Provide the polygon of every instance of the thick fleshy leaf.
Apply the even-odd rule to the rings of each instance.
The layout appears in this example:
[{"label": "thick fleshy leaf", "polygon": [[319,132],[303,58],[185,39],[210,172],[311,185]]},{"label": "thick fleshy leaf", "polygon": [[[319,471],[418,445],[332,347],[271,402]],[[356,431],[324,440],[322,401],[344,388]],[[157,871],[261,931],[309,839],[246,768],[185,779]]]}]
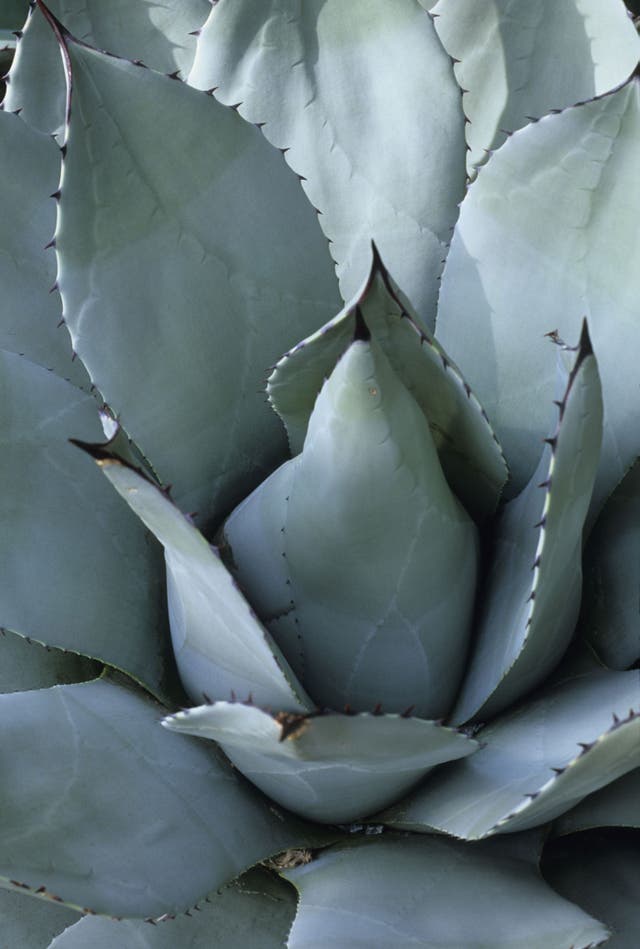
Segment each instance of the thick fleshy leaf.
[{"label": "thick fleshy leaf", "polygon": [[76,654],[49,647],[17,635],[9,630],[0,627],[0,693],[5,693],[45,688],[55,685],[79,682],[94,678],[101,673],[101,665]]},{"label": "thick fleshy leaf", "polygon": [[146,921],[132,920],[117,921],[98,917],[87,917],[56,938],[49,949],[116,949],[213,949],[238,949],[242,946],[258,946],[262,949],[280,949],[284,945],[296,911],[295,893],[290,886],[263,869],[254,869],[235,882],[207,898],[195,908],[199,911],[159,920],[155,926],[150,926]]},{"label": "thick fleshy leaf", "polygon": [[48,949],[52,939],[79,920],[79,914],[75,911],[51,901],[32,899],[25,895],[0,888],[0,933],[2,937],[2,945],[10,949]]},{"label": "thick fleshy leaf", "polygon": [[585,594],[581,627],[584,634],[608,666],[618,669],[628,668],[640,659],[640,462],[636,461],[607,502],[590,536],[585,553]]},{"label": "thick fleshy leaf", "polygon": [[589,795],[577,806],[558,819],[554,826],[554,831],[558,836],[599,827],[630,827],[640,829],[640,768],[632,771],[593,794]]},{"label": "thick fleshy leaf", "polygon": [[606,928],[575,906],[559,897],[541,880],[536,867],[525,861],[496,855],[488,845],[469,846],[437,837],[413,838],[389,837],[355,840],[329,848],[310,863],[284,873],[300,892],[300,906],[287,944],[290,949],[322,949],[329,945],[347,949],[374,946],[378,949],[464,947],[468,949],[513,949],[547,946],[557,949],[585,949],[606,939]]},{"label": "thick fleshy leaf", "polygon": [[460,364],[495,426],[513,475],[513,494],[525,484],[535,467],[540,437],[546,435],[547,407],[554,394],[555,361],[544,334],[557,329],[564,339],[576,338],[586,316],[603,386],[605,425],[602,458],[594,499],[596,507],[607,497],[640,452],[640,428],[637,424],[635,355],[640,347],[640,323],[637,317],[637,301],[640,296],[640,271],[634,264],[640,253],[640,190],[637,173],[640,136],[640,78],[636,77],[613,93],[539,121],[515,133],[490,160],[471,187],[464,202],[443,275],[437,337],[453,359]]},{"label": "thick fleshy leaf", "polygon": [[509,833],[540,825],[570,809],[589,794],[640,766],[640,671],[600,672],[565,681],[479,731],[476,736],[482,747],[476,754],[461,762],[455,762],[431,776],[425,786],[383,816],[386,823],[415,831],[434,829],[471,840],[499,833]]},{"label": "thick fleshy leaf", "polygon": [[575,361],[560,408],[559,424],[545,451],[541,463],[526,489],[503,509],[493,537],[491,566],[483,586],[481,613],[473,656],[451,719],[457,724],[475,717],[486,721],[543,681],[558,662],[569,643],[579,614],[582,585],[582,536],[598,464],[602,434],[602,397],[598,370],[585,325]]},{"label": "thick fleshy leaf", "polygon": [[477,749],[477,744],[464,735],[433,722],[393,715],[361,715],[327,714],[306,716],[272,715],[253,706],[240,704],[216,703],[210,706],[186,710],[163,720],[163,724],[170,729],[217,741],[235,766],[270,797],[290,810],[310,819],[331,823],[347,823],[363,817],[396,800],[436,765],[471,754]]},{"label": "thick fleshy leaf", "polygon": [[166,617],[162,555],[158,546],[83,456],[67,442],[70,436],[94,439],[102,434],[95,399],[20,356],[0,352],[0,450],[3,460],[0,470],[0,576],[0,624],[22,635],[112,664],[140,681],[156,695],[164,695],[172,665]]},{"label": "thick fleshy leaf", "polygon": [[235,576],[316,703],[322,707],[370,711],[380,703],[386,712],[401,712],[412,705],[420,718],[439,718],[449,711],[464,669],[474,597],[477,563],[477,529],[446,484],[425,416],[361,320],[354,339],[318,395],[302,452],[279,469],[237,508],[223,528]]},{"label": "thick fleshy leaf", "polygon": [[507,475],[506,466],[498,443],[485,414],[457,367],[453,365],[435,339],[417,326],[417,317],[408,301],[404,299],[390,278],[374,245],[371,272],[365,284],[339,315],[279,359],[267,383],[268,398],[286,426],[292,454],[301,452],[311,414],[320,389],[353,338],[359,311],[372,336],[380,346],[398,375],[416,400],[427,418],[444,473],[454,493],[472,515],[480,520],[494,512]]},{"label": "thick fleshy leaf", "polygon": [[298,713],[312,707],[284,658],[256,617],[214,549],[191,522],[171,501],[166,494],[142,474],[100,446],[81,443],[93,456],[112,485],[165,548],[170,624],[174,653],[183,685],[193,701],[199,704],[205,700],[251,695],[257,703]]},{"label": "thick fleshy leaf", "polygon": [[0,874],[8,884],[57,897],[73,906],[111,915],[141,917],[181,912],[259,860],[293,846],[309,846],[309,827],[281,813],[243,782],[213,745],[169,733],[158,725],[164,709],[136,691],[105,679],[88,683],[0,696],[0,711],[3,805],[0,815]]},{"label": "thick fleshy leaf", "polygon": [[[128,0],[48,0],[47,5],[72,33],[84,42],[129,59],[143,61],[147,66],[168,74],[176,71],[184,75],[190,70],[195,50],[195,37],[191,34],[203,25],[210,8],[208,0],[145,0],[139,3]],[[33,8],[26,23],[11,71],[5,106],[10,111],[21,110],[21,117],[34,128],[50,134],[61,132],[64,120],[66,94],[64,73],[57,44],[50,28],[39,9]]]},{"label": "thick fleshy leaf", "polygon": [[640,834],[597,834],[581,834],[558,843],[551,858],[544,864],[543,872],[547,881],[561,895],[601,919],[612,933],[606,949],[637,949],[640,926]]},{"label": "thick fleshy leaf", "polygon": [[[296,178],[255,128],[208,96],[177,81],[85,47],[65,37],[72,70],[72,92],[56,241],[64,313],[76,348],[100,392],[164,483],[171,483],[184,510],[198,512],[202,521],[225,514],[284,457],[285,441],[281,426],[261,394],[263,373],[296,339],[321,325],[337,308],[337,287],[326,244]],[[109,154],[108,163],[95,157]]]},{"label": "thick fleshy leaf", "polygon": [[303,6],[293,0],[219,0],[200,35],[189,82],[201,89],[213,89],[220,101],[237,106],[247,121],[261,124],[268,141],[286,151],[286,161],[301,177],[310,202],[321,212],[319,221],[331,244],[344,300],[352,298],[369,271],[369,243],[374,238],[385,261],[428,327],[433,328],[438,279],[464,188],[464,118],[450,60],[439,43],[431,19],[414,0],[349,0],[305,0]]},{"label": "thick fleshy leaf", "polygon": [[433,8],[436,30],[445,48],[456,61],[454,68],[457,80],[464,91],[464,108],[469,120],[466,130],[468,146],[467,167],[470,174],[486,159],[488,151],[498,148],[510,133],[552,110],[564,108],[607,92],[627,79],[640,58],[640,41],[622,0],[539,0],[533,4],[525,0],[441,0]]},{"label": "thick fleshy leaf", "polygon": [[88,384],[86,373],[78,361],[72,362],[72,350],[68,331],[60,324],[61,310],[59,296],[50,292],[56,273],[54,250],[43,246],[53,236],[55,225],[55,206],[50,196],[57,188],[60,170],[60,152],[47,136],[33,131],[17,116],[0,111],[0,155],[3,171],[0,187],[0,198],[6,223],[0,230],[0,348],[24,354],[30,359],[81,385]]}]

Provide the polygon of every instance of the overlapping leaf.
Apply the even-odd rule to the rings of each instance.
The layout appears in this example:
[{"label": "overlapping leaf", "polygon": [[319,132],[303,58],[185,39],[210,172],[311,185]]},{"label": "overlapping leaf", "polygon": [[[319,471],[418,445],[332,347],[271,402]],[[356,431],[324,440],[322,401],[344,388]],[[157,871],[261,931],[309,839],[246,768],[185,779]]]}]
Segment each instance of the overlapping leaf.
[{"label": "overlapping leaf", "polygon": [[89,945],[94,949],[159,949],[183,949],[211,949],[213,938],[217,949],[237,949],[241,946],[259,945],[261,949],[282,949],[295,914],[295,896],[292,888],[264,869],[254,869],[235,882],[208,897],[191,911],[176,917],[161,919],[153,927],[145,921],[133,920],[116,921],[98,917],[86,917],[56,938],[49,949],[85,949]]},{"label": "overlapping leaf", "polygon": [[235,106],[248,121],[261,124],[268,140],[285,151],[288,164],[304,178],[303,186],[312,204],[321,212],[320,223],[331,244],[344,300],[351,298],[367,275],[370,239],[375,240],[383,257],[428,327],[433,327],[438,277],[464,188],[464,137],[461,99],[450,61],[438,41],[430,18],[414,0],[396,0],[391,6],[384,0],[308,0],[302,5],[292,0],[269,0],[259,4],[247,0],[219,0],[200,35],[189,82],[200,89],[214,89],[219,100]]},{"label": "overlapping leaf", "polygon": [[410,705],[421,718],[439,718],[450,710],[464,667],[474,598],[477,564],[477,535],[475,526],[447,485],[424,414],[360,318],[354,339],[318,395],[301,453],[281,467],[236,509],[223,528],[237,580],[285,653],[306,689],[320,707],[369,711],[381,703],[385,712],[402,712]]},{"label": "overlapping leaf", "polygon": [[295,712],[308,710],[311,705],[282,655],[239,590],[217,554],[189,519],[183,515],[164,493],[141,473],[101,446],[82,444],[92,455],[116,490],[165,548],[170,624],[174,653],[183,685],[194,702],[219,698],[254,696],[257,703]]},{"label": "overlapping leaf", "polygon": [[160,549],[81,453],[67,442],[71,435],[95,440],[102,432],[94,399],[25,358],[0,351],[0,450],[4,461],[0,469],[0,573],[0,625],[44,643],[88,655],[118,667],[145,684],[156,695],[165,694],[171,662],[164,599],[163,565]]},{"label": "overlapping leaf", "polygon": [[463,946],[467,949],[515,949],[522,946],[552,946],[556,949],[585,949],[606,939],[607,931],[603,925],[552,891],[539,877],[536,867],[527,861],[501,856],[485,845],[471,847],[435,837],[425,838],[384,837],[380,839],[356,840],[334,846],[309,863],[283,874],[300,891],[300,905],[288,942],[289,949],[323,949],[329,944],[345,949],[368,946],[390,949],[407,946],[438,948]]},{"label": "overlapping leaf", "polygon": [[51,901],[30,899],[27,903],[20,893],[2,889],[0,884],[0,931],[5,946],[23,949],[47,949],[52,939],[79,920],[79,914],[75,911]]},{"label": "overlapping leaf", "polygon": [[186,710],[164,720],[163,724],[173,730],[217,741],[234,764],[271,798],[294,812],[311,819],[332,823],[346,823],[363,817],[397,799],[435,766],[473,753],[478,745],[464,735],[433,722],[393,715],[354,715],[328,714],[305,716],[271,715],[255,707],[241,704],[217,703],[210,706]]},{"label": "overlapping leaf", "polygon": [[56,240],[64,313],[76,348],[97,387],[164,482],[172,483],[184,510],[197,512],[203,521],[225,512],[254,486],[284,455],[284,438],[260,391],[264,369],[298,338],[326,321],[337,308],[335,279],[324,239],[296,178],[256,129],[208,96],[171,79],[86,47],[66,37],[73,84]]},{"label": "overlapping leaf", "polygon": [[599,827],[631,827],[640,829],[640,769],[636,769],[587,797],[576,807],[561,816],[554,825],[554,831],[560,835],[567,834]]},{"label": "overlapping leaf", "polygon": [[505,715],[475,735],[482,747],[474,756],[441,769],[420,789],[385,815],[386,823],[416,831],[433,829],[471,840],[497,833],[509,833],[543,824],[571,808],[588,795],[640,765],[640,672],[600,672],[565,681]]},{"label": "overlapping leaf", "polygon": [[640,58],[640,41],[622,0],[541,0],[533,4],[526,0],[441,0],[433,7],[436,29],[445,48],[456,61],[454,69],[460,86],[465,92],[463,103],[469,122],[465,132],[470,149],[466,159],[470,175],[486,158],[489,150],[498,148],[510,133],[552,110],[564,108],[607,92],[627,79]]},{"label": "overlapping leaf", "polygon": [[285,423],[292,454],[301,452],[311,414],[320,389],[353,338],[359,310],[369,331],[425,414],[447,480],[457,497],[478,521],[494,512],[507,474],[502,452],[483,410],[458,369],[432,336],[419,328],[414,310],[394,285],[374,245],[370,275],[358,293],[337,316],[282,357],[269,377],[267,389],[271,403]]},{"label": "overlapping leaf", "polygon": [[78,908],[116,916],[144,917],[181,912],[258,861],[293,846],[314,846],[318,838],[303,824],[287,818],[244,783],[212,745],[169,733],[157,725],[164,709],[139,693],[105,679],[89,683],[0,696],[0,770],[3,776],[3,805],[0,817],[0,874],[6,884],[56,897]]},{"label": "overlapping leaf", "polygon": [[613,93],[543,119],[515,133],[483,169],[465,199],[444,272],[440,298],[437,336],[453,359],[465,368],[465,373],[495,425],[513,475],[513,491],[520,489],[534,471],[540,438],[547,434],[547,407],[554,393],[555,363],[544,334],[557,329],[564,339],[576,338],[586,315],[602,381],[605,411],[603,452],[594,501],[600,505],[640,452],[640,430],[636,422],[635,354],[640,346],[640,325],[637,318],[640,272],[634,263],[640,252],[638,224],[640,193],[637,172],[640,136],[640,80],[637,76]]},{"label": "overlapping leaf", "polygon": [[0,693],[5,693],[50,687],[59,684],[79,682],[94,678],[100,674],[101,666],[79,655],[58,649],[44,646],[39,643],[28,640],[8,630],[0,628]]},{"label": "overlapping leaf", "polygon": [[[190,68],[195,50],[195,37],[192,33],[203,25],[209,11],[208,0],[147,0],[141,3],[128,0],[50,0],[48,6],[73,34],[86,43],[127,58],[141,60],[148,66],[168,74],[177,71],[185,75]],[[63,130],[66,96],[65,77],[55,37],[41,12],[34,5],[27,20],[10,74],[5,108],[11,111],[20,109],[22,118],[36,129],[49,133],[59,133]]]},{"label": "overlapping leaf", "polygon": [[486,721],[543,681],[561,657],[569,643],[579,613],[582,588],[582,535],[598,464],[602,432],[602,397],[597,365],[585,325],[574,365],[561,404],[557,429],[528,487],[503,509],[493,537],[491,566],[484,583],[481,613],[474,650],[452,717],[458,723],[474,717]]}]

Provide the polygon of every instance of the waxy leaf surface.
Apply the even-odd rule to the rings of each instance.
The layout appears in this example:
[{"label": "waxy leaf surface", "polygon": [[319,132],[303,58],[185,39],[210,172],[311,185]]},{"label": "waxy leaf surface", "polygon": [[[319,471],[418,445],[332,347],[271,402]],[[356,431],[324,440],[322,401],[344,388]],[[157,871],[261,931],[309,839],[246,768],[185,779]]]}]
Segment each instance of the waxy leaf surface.
[{"label": "waxy leaf surface", "polygon": [[422,838],[387,837],[352,841],[329,848],[310,863],[284,873],[300,892],[298,913],[288,941],[288,949],[323,949],[330,944],[345,949],[416,947],[427,949],[487,949],[552,946],[556,949],[586,949],[607,937],[606,928],[575,906],[559,897],[541,880],[536,867],[528,861],[501,856],[486,845],[469,846],[436,837]]},{"label": "waxy leaf surface", "polygon": [[0,627],[0,693],[18,692],[83,681],[96,677],[101,671],[100,665],[74,653],[42,645]]},{"label": "waxy leaf surface", "polygon": [[52,939],[79,920],[79,914],[75,911],[49,900],[30,899],[17,892],[2,889],[0,883],[0,931],[5,946],[20,949],[48,949]]},{"label": "waxy leaf surface", "polygon": [[217,741],[238,769],[271,798],[294,812],[311,819],[331,823],[347,823],[363,817],[397,799],[435,765],[474,753],[478,745],[465,736],[433,722],[393,715],[356,715],[332,714],[280,717],[271,715],[255,707],[241,704],[217,703],[209,706],[186,710],[164,720],[163,724],[173,730]]},{"label": "waxy leaf surface", "polygon": [[286,151],[286,162],[304,179],[303,186],[313,206],[321,212],[319,222],[331,244],[344,300],[351,298],[367,275],[371,239],[428,327],[433,327],[438,278],[464,189],[464,134],[460,92],[455,82],[451,62],[440,45],[429,17],[414,0],[349,0],[305,0],[304,5],[292,0],[219,0],[200,35],[189,82],[200,89],[215,89],[216,98],[238,109],[249,122],[260,123],[269,142]]},{"label": "waxy leaf surface", "polygon": [[108,663],[138,679],[156,695],[164,695],[171,663],[167,627],[161,550],[80,452],[67,442],[70,436],[96,439],[102,435],[95,399],[21,356],[0,352],[0,450],[3,460],[0,470],[0,575],[0,625],[44,643],[77,652]]},{"label": "waxy leaf surface", "polygon": [[64,313],[76,348],[98,389],[163,481],[172,484],[183,510],[198,513],[201,522],[223,515],[283,459],[286,441],[261,392],[265,370],[297,339],[323,323],[337,308],[337,287],[325,241],[295,176],[257,130],[214,99],[171,79],[67,40],[72,72],[72,90],[56,242]]},{"label": "waxy leaf surface", "polygon": [[504,507],[492,537],[492,562],[483,585],[481,610],[474,650],[452,718],[457,724],[474,717],[486,721],[543,681],[559,660],[569,644],[579,612],[582,587],[582,543],[584,522],[588,511],[599,458],[602,433],[602,396],[597,366],[585,327],[561,406],[559,423],[527,488]]},{"label": "waxy leaf surface", "polygon": [[301,822],[286,818],[239,777],[213,745],[172,734],[158,726],[164,709],[140,693],[105,679],[89,683],[0,696],[0,764],[3,777],[3,805],[0,817],[0,874],[4,879],[55,896],[77,908],[118,916],[144,917],[181,912],[258,861],[293,846],[307,846],[313,837]]},{"label": "waxy leaf surface", "polygon": [[503,716],[475,734],[482,748],[468,759],[449,765],[430,777],[426,785],[384,815],[385,823],[416,831],[433,829],[471,840],[497,833],[509,833],[534,827],[555,818],[593,792],[640,765],[640,672],[604,672],[569,679]]},{"label": "waxy leaf surface", "polygon": [[535,4],[524,0],[440,0],[433,8],[436,30],[445,48],[456,61],[454,71],[464,93],[463,104],[469,120],[465,133],[470,150],[467,157],[468,173],[475,174],[476,166],[486,160],[489,151],[497,148],[510,133],[554,109],[562,109],[606,92],[628,79],[640,56],[640,41],[622,0],[539,0]]},{"label": "waxy leaf surface", "polygon": [[640,768],[634,770],[587,797],[576,807],[560,817],[554,825],[554,832],[561,835],[599,827],[631,827],[640,829]]},{"label": "waxy leaf surface", "polygon": [[635,78],[613,93],[539,121],[515,133],[492,158],[470,188],[464,202],[443,275],[437,333],[439,341],[461,366],[496,428],[513,476],[512,494],[527,482],[536,465],[540,438],[547,435],[547,408],[554,395],[555,357],[543,335],[556,329],[564,340],[577,339],[583,319],[587,319],[602,382],[605,414],[602,456],[594,499],[595,508],[608,496],[640,452],[640,428],[637,424],[636,354],[640,348],[637,302],[640,296],[640,271],[634,264],[640,253],[640,181],[636,172],[640,156],[640,78]]}]

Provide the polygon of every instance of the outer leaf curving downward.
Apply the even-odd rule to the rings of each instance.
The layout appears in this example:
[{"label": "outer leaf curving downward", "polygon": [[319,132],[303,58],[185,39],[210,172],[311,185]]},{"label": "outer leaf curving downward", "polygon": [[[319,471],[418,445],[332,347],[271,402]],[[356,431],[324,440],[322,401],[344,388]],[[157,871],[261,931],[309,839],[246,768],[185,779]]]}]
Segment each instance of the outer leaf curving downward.
[{"label": "outer leaf curving downward", "polygon": [[171,733],[157,726],[164,709],[138,692],[104,679],[85,684],[0,696],[1,770],[3,777],[3,805],[0,817],[0,874],[5,884],[28,890],[44,899],[54,896],[79,909],[119,916],[145,917],[181,912],[258,861],[290,847],[315,845],[319,836],[305,824],[286,817],[243,782],[213,746]]},{"label": "outer leaf curving downward", "polygon": [[75,346],[95,384],[164,483],[171,483],[184,510],[198,512],[201,521],[222,516],[283,458],[285,446],[279,425],[260,393],[264,371],[295,339],[320,325],[336,310],[337,289],[325,241],[296,179],[258,131],[210,97],[172,79],[95,51],[73,40],[58,29],[70,63],[72,89],[56,241],[64,312]]},{"label": "outer leaf curving downward", "polygon": [[495,154],[472,185],[463,204],[443,276],[438,319],[438,338],[453,359],[464,367],[469,381],[494,422],[514,478],[513,491],[520,489],[535,469],[538,439],[546,435],[546,408],[554,393],[555,363],[544,334],[556,329],[564,339],[577,337],[586,316],[602,380],[605,413],[602,458],[593,503],[598,508],[640,452],[640,428],[637,424],[636,354],[640,347],[638,312],[640,273],[634,262],[640,257],[640,190],[637,173],[640,136],[640,77],[636,76],[615,92],[542,120],[515,133]]},{"label": "outer leaf curving downward", "polygon": [[396,800],[436,765],[472,754],[477,748],[477,744],[462,734],[433,722],[393,715],[346,715],[329,713],[306,716],[272,715],[250,705],[216,703],[210,706],[186,710],[164,720],[162,724],[173,730],[217,741],[238,769],[270,797],[294,812],[311,819],[331,823],[345,823],[359,819]]},{"label": "outer leaf curving downward", "polygon": [[391,836],[372,840],[357,840],[331,847],[312,862],[283,874],[300,892],[300,906],[288,942],[289,949],[323,949],[330,944],[347,949],[374,946],[378,949],[464,947],[468,949],[510,949],[545,946],[555,949],[585,949],[606,939],[607,928],[548,888],[528,861],[502,856],[485,844],[472,847],[435,837],[418,839]]},{"label": "outer leaf curving downward", "polygon": [[367,275],[370,239],[375,239],[381,254],[429,328],[433,327],[438,278],[464,189],[464,135],[460,93],[454,79],[451,63],[438,41],[430,18],[414,0],[305,0],[304,4],[293,0],[219,0],[198,39],[196,56],[188,81],[200,89],[213,89],[220,101],[237,106],[247,120],[261,125],[268,140],[286,152],[286,161],[303,179],[303,186],[312,204],[321,212],[319,222],[330,241],[344,299],[351,298]]}]

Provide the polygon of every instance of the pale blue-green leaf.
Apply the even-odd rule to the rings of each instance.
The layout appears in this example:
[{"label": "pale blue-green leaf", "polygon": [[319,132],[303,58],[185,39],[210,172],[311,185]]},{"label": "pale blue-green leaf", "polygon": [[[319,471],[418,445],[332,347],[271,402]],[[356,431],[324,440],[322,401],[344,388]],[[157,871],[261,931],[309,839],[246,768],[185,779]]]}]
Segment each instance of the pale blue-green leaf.
[{"label": "pale blue-green leaf", "polygon": [[330,847],[310,863],[283,873],[301,893],[298,913],[287,944],[290,949],[323,949],[330,945],[346,949],[411,949],[460,949],[539,949],[543,946],[558,949],[585,949],[606,939],[606,927],[552,891],[528,861],[499,856],[485,845],[469,846],[441,838],[392,837],[361,839]]},{"label": "pale blue-green leaf", "polygon": [[629,772],[624,776],[585,798],[581,803],[558,819],[554,826],[554,833],[562,835],[593,828],[610,826],[640,828],[640,768]]},{"label": "pale blue-green leaf", "polygon": [[432,829],[472,840],[498,833],[509,833],[537,826],[564,813],[589,794],[640,766],[640,671],[598,672],[563,682],[480,730],[476,736],[482,748],[467,760],[451,764],[430,777],[425,786],[384,815],[385,823],[419,832]]},{"label": "pale blue-green leaf", "polygon": [[620,669],[628,668],[640,659],[640,462],[636,461],[606,503],[590,536],[585,552],[585,592],[581,628],[585,636],[609,667]]},{"label": "pale blue-green leaf", "polygon": [[611,932],[611,937],[606,944],[607,949],[637,949],[640,929],[640,835],[581,834],[563,841],[553,858],[544,865],[545,878],[562,896],[603,921]]},{"label": "pale blue-green leaf", "polygon": [[561,109],[609,91],[629,77],[640,57],[640,41],[622,0],[539,0],[535,3],[518,0],[441,0],[433,8],[436,30],[446,50],[456,61],[454,71],[464,93],[463,104],[469,121],[465,131],[468,145],[467,170],[473,176],[477,166],[485,161],[490,150],[496,149],[510,133],[554,109]]},{"label": "pale blue-green leaf", "polygon": [[602,433],[602,397],[598,370],[585,326],[574,366],[561,404],[558,426],[527,489],[504,507],[493,538],[493,558],[482,592],[482,609],[470,664],[451,719],[458,723],[474,718],[486,721],[543,681],[559,660],[570,642],[579,613],[582,587],[582,543],[584,522],[588,511],[599,458]]},{"label": "pale blue-green leaf", "polygon": [[6,224],[0,230],[0,347],[21,354],[79,385],[88,385],[87,375],[79,361],[72,362],[71,342],[66,328],[60,325],[61,307],[58,295],[50,292],[56,276],[55,254],[51,248],[45,249],[45,245],[53,236],[55,225],[55,204],[50,196],[57,190],[60,171],[60,152],[48,136],[32,130],[17,116],[0,111],[0,155],[3,171],[0,181],[0,196]]},{"label": "pale blue-green leaf", "polygon": [[35,900],[26,895],[0,888],[0,933],[3,949],[48,949],[52,939],[79,920],[79,914],[75,911],[51,901]]},{"label": "pale blue-green leaf", "polygon": [[[262,484],[225,522],[224,533],[238,581],[280,645],[311,697],[321,707],[370,711],[381,702],[385,712],[401,712],[412,705],[420,718],[439,718],[449,711],[464,669],[475,590],[478,551],[476,528],[446,483],[424,414],[375,341],[359,338],[347,349],[319,394],[309,424],[303,451]],[[264,569],[279,576],[265,597]],[[277,568],[265,568],[264,563],[277,562]]]},{"label": "pale blue-green leaf", "polygon": [[637,301],[640,296],[640,271],[634,263],[640,256],[640,180],[637,174],[640,134],[640,77],[607,96],[546,118],[514,134],[483,168],[464,201],[443,277],[438,322],[438,338],[452,358],[460,364],[496,428],[513,475],[513,494],[524,485],[535,468],[540,438],[547,434],[547,406],[554,393],[555,360],[544,334],[557,329],[564,339],[576,338],[586,315],[603,385],[605,420],[602,459],[594,496],[595,508],[607,497],[640,452],[634,360],[640,345]]},{"label": "pale blue-green leaf", "polygon": [[260,860],[293,846],[316,846],[313,829],[298,820],[287,817],[245,783],[213,745],[170,733],[158,725],[165,709],[137,691],[103,679],[89,683],[0,696],[0,760],[3,779],[3,804],[0,816],[0,874],[7,883],[57,897],[76,908],[125,917],[146,917],[183,911]]},{"label": "pale blue-green leaf", "polygon": [[272,715],[252,705],[217,703],[210,706],[186,710],[163,720],[163,724],[170,729],[217,741],[235,766],[271,798],[294,812],[313,820],[331,823],[346,823],[357,820],[395,801],[436,765],[472,754],[478,745],[464,735],[435,722],[392,715],[360,715],[328,714],[305,716]]},{"label": "pale blue-green leaf", "polygon": [[44,688],[59,684],[65,684],[83,681],[98,676],[102,668],[99,664],[73,653],[43,645],[18,635],[7,629],[0,628],[0,693],[5,693]]},{"label": "pale blue-green leaf", "polygon": [[375,239],[383,258],[429,328],[433,328],[439,274],[464,191],[464,117],[450,59],[440,45],[429,15],[413,0],[350,0],[305,0],[269,0],[259,4],[246,0],[219,0],[200,35],[189,82],[201,89],[215,89],[216,98],[238,108],[247,121],[263,124],[264,135],[277,147],[286,150],[286,161],[303,179],[303,186],[313,206],[321,212],[319,222],[331,244],[344,300],[352,298],[368,273],[370,240]]},{"label": "pale blue-green leaf", "polygon": [[286,425],[292,454],[301,451],[310,416],[320,389],[353,338],[358,311],[400,378],[419,404],[427,418],[444,473],[454,493],[472,515],[481,519],[494,512],[507,472],[501,450],[484,412],[459,371],[432,336],[419,328],[414,310],[392,281],[374,246],[371,273],[358,293],[336,317],[280,359],[268,380],[267,390],[271,403]]},{"label": "pale blue-green leaf", "polygon": [[97,446],[82,445],[91,452],[104,473],[122,497],[165,548],[170,624],[174,653],[183,685],[193,701],[199,704],[205,699],[226,699],[235,693],[242,699],[251,694],[257,703],[297,712],[310,709],[311,703],[304,694],[284,658],[237,587],[215,550],[191,522],[156,485],[120,459]]},{"label": "pale blue-green leaf", "polygon": [[213,99],[177,81],[68,41],[73,73],[73,92],[57,232],[59,279],[65,314],[76,347],[97,387],[164,482],[171,483],[184,511],[198,512],[201,522],[225,514],[285,456],[285,434],[261,392],[265,370],[297,339],[319,326],[337,309],[337,287],[326,244],[297,181],[278,154],[252,126]]},{"label": "pale blue-green leaf", "polygon": [[136,678],[157,695],[164,696],[172,663],[166,617],[161,549],[90,464],[67,440],[72,436],[93,439],[102,435],[95,399],[23,357],[0,351],[0,451],[3,461],[0,471],[0,576],[0,625],[44,643],[81,653],[116,666]]},{"label": "pale blue-green leaf", "polygon": [[145,921],[133,920],[117,921],[99,917],[87,917],[56,938],[48,949],[129,949],[213,949],[236,949],[253,946],[260,949],[282,949],[296,912],[296,902],[293,888],[265,870],[256,868],[218,892],[207,897],[197,907],[197,911],[170,918],[160,919],[154,927]]},{"label": "pale blue-green leaf", "polygon": [[[168,74],[177,71],[184,76],[190,69],[195,51],[195,36],[190,34],[202,26],[210,10],[209,0],[145,0],[139,3],[128,0],[48,0],[47,5],[71,33],[86,43],[133,60],[141,60],[148,66]],[[20,109],[22,118],[35,128],[48,133],[59,133],[63,128],[66,94],[64,73],[55,37],[38,8],[32,10],[24,30],[11,71],[5,106],[10,111]]]}]

